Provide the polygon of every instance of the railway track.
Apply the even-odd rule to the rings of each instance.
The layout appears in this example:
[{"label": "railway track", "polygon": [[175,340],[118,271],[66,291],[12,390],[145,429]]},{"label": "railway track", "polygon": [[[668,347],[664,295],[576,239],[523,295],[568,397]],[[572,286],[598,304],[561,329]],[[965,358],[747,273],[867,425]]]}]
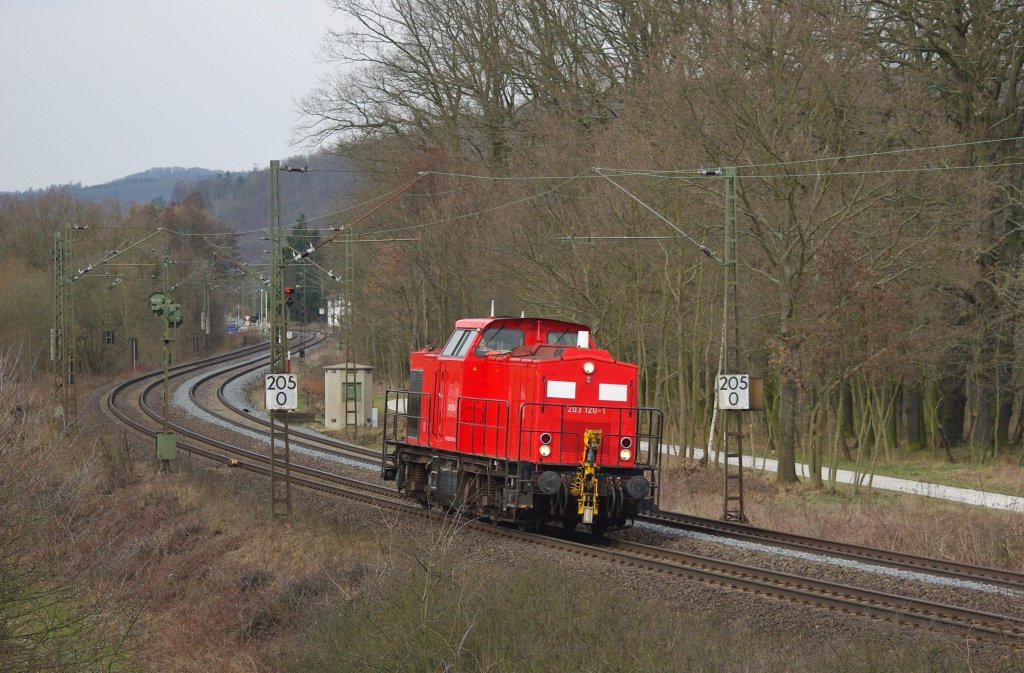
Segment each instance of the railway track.
[{"label": "railway track", "polygon": [[[148,402],[148,397],[162,385],[162,372],[155,372],[131,379],[115,387],[107,397],[107,409],[122,423],[148,436],[155,437],[163,422],[162,410]],[[291,467],[293,484],[327,493],[351,498],[376,505],[415,511],[391,489],[329,472],[293,463]],[[218,462],[261,474],[270,474],[270,456],[253,449],[235,445],[195,431],[178,423],[168,422],[168,428],[185,441],[178,440],[178,446],[185,451]],[[267,349],[262,346],[175,367],[169,377],[175,379],[194,373],[198,369],[221,365],[234,361],[242,361],[241,367],[251,365],[251,356]],[[142,389],[132,399],[126,392],[134,386]]]},{"label": "railway track", "polygon": [[[470,522],[474,529],[613,563],[665,573],[758,596],[765,596],[840,613],[953,634],[968,640],[990,642],[1018,649],[1024,648],[1024,619],[843,585],[656,547],[611,539],[598,541],[578,534],[565,539],[494,526],[483,522]],[[768,544],[801,549],[956,578],[992,583],[1011,589],[1020,589],[1024,578],[1014,573],[912,556],[741,526],[664,512],[644,519],[662,526],[693,528],[752,539]],[[292,462],[292,484],[323,493],[419,516],[444,516],[437,512],[426,512],[402,499],[390,488]],[[222,393],[230,380],[264,366],[252,360],[259,347],[174,368],[172,376],[176,379],[212,366],[220,368],[193,383],[189,393],[197,403],[202,401],[198,388],[216,381],[217,398],[227,411],[247,420],[244,426],[260,425],[260,420],[231,404]],[[146,400],[161,384],[159,372],[132,379],[116,387],[108,397],[108,408],[119,420],[148,435],[155,435],[154,422],[162,423],[161,412]],[[175,423],[170,425],[179,436],[187,439],[178,446],[199,456],[268,476],[270,457],[259,451],[223,442]],[[352,451],[353,445],[295,431],[296,438],[350,455],[379,456],[376,450]],[[231,364],[243,374],[225,372],[223,365]],[[126,392],[133,387],[140,389],[133,398]],[[138,414],[126,408],[135,405]]]},{"label": "railway track", "polygon": [[918,572],[956,580],[971,580],[1017,591],[1024,591],[1024,574],[995,568],[960,563],[950,560],[916,556],[887,550],[782,532],[736,523],[672,512],[660,512],[637,518],[641,521],[670,528],[695,531],[773,546],[819,554],[912,572]]},{"label": "railway track", "polygon": [[[234,403],[226,392],[227,387],[238,380],[268,365],[262,360],[244,366],[212,372],[193,381],[188,392],[190,400],[196,405],[226,423],[252,430],[269,432],[270,424],[268,419]],[[380,465],[380,450],[337,439],[333,439],[292,426],[289,430],[290,441],[325,454],[356,460],[374,466]]]}]

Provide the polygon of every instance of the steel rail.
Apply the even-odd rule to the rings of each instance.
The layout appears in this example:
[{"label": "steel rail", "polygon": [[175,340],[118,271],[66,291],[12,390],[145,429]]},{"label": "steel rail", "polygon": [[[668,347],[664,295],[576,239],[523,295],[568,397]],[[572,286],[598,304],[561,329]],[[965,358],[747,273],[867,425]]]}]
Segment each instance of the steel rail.
[{"label": "steel rail", "polygon": [[[207,412],[226,422],[250,429],[270,428],[269,420],[248,412],[232,403],[227,397],[225,389],[236,380],[266,366],[266,363],[254,363],[253,366],[243,368],[236,372],[217,371],[196,380],[189,392],[190,399],[199,407],[204,407],[199,398],[199,388],[221,377],[226,379],[217,387],[216,394],[217,401],[238,418],[232,418],[205,407]],[[291,427],[288,432],[293,441],[297,439],[306,447],[345,458],[365,461],[369,464],[380,464],[380,451],[371,448],[337,439],[327,438],[305,431]]]},{"label": "steel rail", "polygon": [[1001,569],[967,564],[951,560],[919,556],[910,554],[761,528],[734,522],[729,522],[667,511],[638,517],[638,520],[671,528],[697,531],[797,550],[804,551],[894,568],[960,580],[973,580],[1013,590],[1024,590],[1024,574]]},{"label": "steel rail", "polygon": [[833,609],[840,609],[854,614],[889,620],[898,615],[899,621],[915,626],[971,634],[977,638],[1024,648],[1024,619],[953,606],[900,595],[887,593],[740,564],[637,543],[607,540],[609,549],[637,560],[651,559],[659,563],[669,563],[720,579],[726,579],[747,590],[766,592],[768,587],[773,595]]},{"label": "steel rail", "polygon": [[[178,442],[179,446],[198,455],[225,463],[231,463],[232,459],[203,446],[208,446],[231,455],[239,456],[248,461],[247,465],[265,465],[269,475],[270,457],[257,451],[243,448],[195,432],[178,424],[170,424],[177,434],[195,440],[200,443]],[[330,484],[337,488],[347,487],[375,493],[377,498],[382,497],[398,500],[397,492],[389,488],[306,466],[293,464],[291,468],[293,472],[305,475],[306,482],[317,480]],[[118,407],[118,399],[129,387],[143,383],[149,378],[160,374],[149,373],[129,380],[115,387],[107,398],[107,407],[121,422],[149,436],[155,437],[157,430],[145,423],[134,419]],[[161,413],[149,405],[145,398],[162,384],[160,380],[148,385],[138,396],[136,404],[150,420],[162,421]],[[181,366],[177,374],[182,375],[198,368],[219,364],[239,357],[237,355],[216,358]],[[301,486],[310,484],[297,481]]]}]

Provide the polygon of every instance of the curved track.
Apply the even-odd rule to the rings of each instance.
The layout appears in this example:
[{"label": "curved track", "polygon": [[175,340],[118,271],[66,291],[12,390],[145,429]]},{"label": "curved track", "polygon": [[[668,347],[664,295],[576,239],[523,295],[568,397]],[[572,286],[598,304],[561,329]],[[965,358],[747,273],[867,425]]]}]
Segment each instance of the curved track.
[{"label": "curved track", "polygon": [[[215,371],[194,380],[188,392],[191,401],[199,407],[228,424],[252,430],[269,432],[270,424],[269,420],[261,415],[254,414],[248,409],[239,407],[231,401],[226,393],[226,388],[238,380],[266,366],[266,362],[260,361],[226,370]],[[381,455],[379,450],[310,432],[290,426],[289,431],[290,441],[323,453],[375,465],[379,464]],[[203,389],[208,387],[214,387],[213,395]]]},{"label": "curved track", "polygon": [[[1024,649],[1024,620],[1017,618],[842,585],[619,540],[596,541],[581,535],[560,539],[553,535],[539,535],[473,522],[474,528],[496,535],[507,536],[585,556],[676,575],[752,594],[769,596],[829,610],[912,626],[955,633],[969,640],[987,641]],[[660,525],[717,530],[720,534],[743,535],[760,542],[798,548],[955,577],[983,581],[1019,589],[1024,581],[1018,574],[915,557],[757,529],[668,513],[644,518]],[[390,488],[292,462],[292,483],[329,494],[422,516],[443,516],[436,512],[426,512],[402,499]],[[162,383],[160,371],[128,380],[112,390],[107,399],[108,408],[121,422],[154,437],[153,421],[162,424],[161,413],[145,400]],[[230,405],[222,394],[228,380],[265,366],[252,360],[266,346],[259,346],[173,368],[172,377],[177,378],[213,367],[219,370],[193,383],[190,394],[199,403],[198,387],[220,377],[226,379],[216,387],[222,406],[245,419],[247,427],[260,420]],[[182,438],[178,446],[201,456],[268,476],[270,459],[265,453],[220,441],[178,424],[168,424]],[[296,438],[375,462],[377,451],[300,432],[289,432]],[[225,374],[223,365],[232,363],[242,374]],[[142,389],[132,398],[127,391],[133,387]]]},{"label": "curved track", "polygon": [[642,521],[671,528],[695,531],[774,546],[803,551],[909,571],[924,573],[956,580],[973,580],[1012,590],[1024,591],[1024,574],[1000,569],[960,563],[950,560],[922,557],[887,550],[782,532],[736,523],[671,512],[661,512],[637,518]]}]

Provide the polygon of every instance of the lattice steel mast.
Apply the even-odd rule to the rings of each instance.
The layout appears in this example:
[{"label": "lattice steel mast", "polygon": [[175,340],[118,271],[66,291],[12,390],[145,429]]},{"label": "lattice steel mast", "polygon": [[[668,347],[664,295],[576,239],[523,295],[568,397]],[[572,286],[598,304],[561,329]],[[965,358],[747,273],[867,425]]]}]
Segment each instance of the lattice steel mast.
[{"label": "lattice steel mast", "polygon": [[[737,265],[736,167],[727,167],[723,172],[725,210],[724,223],[724,294],[723,305],[725,365],[726,373],[740,373],[739,327],[738,322],[739,311]],[[747,521],[744,510],[743,487],[743,455],[744,421],[748,412],[730,409],[721,411],[723,431],[720,436],[723,456],[724,489],[723,520]]]},{"label": "lattice steel mast", "polygon": [[77,401],[74,383],[73,288],[69,271],[72,267],[73,228],[67,224],[63,238],[60,231],[54,232],[53,262],[54,266],[53,289],[53,326],[51,336],[51,358],[54,367],[53,374],[55,399],[60,403],[65,424],[70,424],[77,416]]},{"label": "lattice steel mast", "polygon": [[[284,264],[283,245],[284,241],[281,218],[280,160],[271,160],[270,165],[270,221],[271,259],[269,297],[270,327],[270,374],[285,374],[288,369],[288,317],[284,294]],[[290,481],[290,452],[287,411],[270,410],[271,512],[273,516],[283,516],[291,513]]]}]

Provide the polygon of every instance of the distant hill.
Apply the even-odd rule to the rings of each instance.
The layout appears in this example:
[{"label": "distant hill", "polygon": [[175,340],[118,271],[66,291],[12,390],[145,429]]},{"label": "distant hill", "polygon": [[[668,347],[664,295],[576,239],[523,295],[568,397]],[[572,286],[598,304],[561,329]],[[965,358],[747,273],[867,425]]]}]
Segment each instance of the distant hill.
[{"label": "distant hill", "polygon": [[[77,198],[95,202],[114,200],[126,204],[166,204],[182,200],[194,192],[200,193],[206,207],[213,215],[231,228],[243,230],[266,225],[268,221],[269,187],[269,169],[255,167],[249,171],[232,172],[200,168],[163,167],[153,168],[100,185],[83,186],[79,183],[56,185],[45,189],[8,193],[16,198],[33,196],[55,189]],[[287,173],[282,176],[282,220],[287,227],[302,215],[311,218],[338,210],[337,204],[351,193],[356,175],[347,159],[326,153],[293,157],[282,161],[283,165],[310,167],[311,172],[298,174]],[[320,226],[329,226],[334,223],[324,221]]]},{"label": "distant hill", "polygon": [[[301,215],[309,219],[339,210],[339,203],[351,194],[357,177],[350,162],[345,158],[329,154],[317,154],[310,156],[293,157],[282,161],[282,165],[308,167],[311,171],[304,173],[284,173],[280,176],[282,223],[289,228]],[[238,230],[248,230],[269,225],[270,181],[268,168],[255,168],[247,172],[221,172],[212,177],[194,180],[182,178],[171,196],[172,200],[182,200],[191,193],[199,192],[207,208],[215,217]],[[313,224],[319,227],[328,227],[338,223],[327,219]]]},{"label": "distant hill", "polygon": [[171,202],[176,184],[184,180],[193,182],[217,177],[224,172],[200,168],[161,167],[154,168],[103,184],[83,187],[79,184],[65,185],[64,187],[73,196],[95,202],[100,202],[113,199],[125,203]]}]

